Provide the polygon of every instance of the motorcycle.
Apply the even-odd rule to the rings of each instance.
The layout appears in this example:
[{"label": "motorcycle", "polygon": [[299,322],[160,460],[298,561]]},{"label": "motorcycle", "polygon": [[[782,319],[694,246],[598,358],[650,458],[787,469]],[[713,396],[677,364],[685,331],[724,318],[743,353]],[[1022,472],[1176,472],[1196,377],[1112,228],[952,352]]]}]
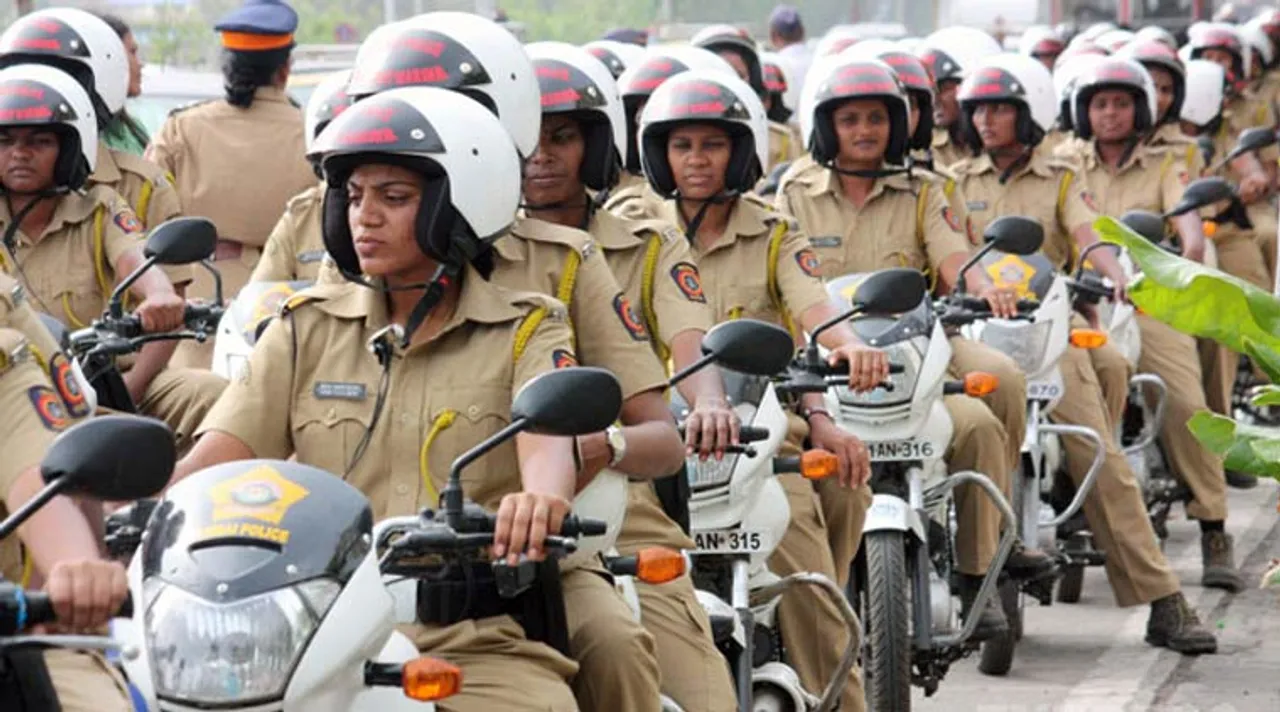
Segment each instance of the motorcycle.
[{"label": "motorcycle", "polygon": [[[173,486],[157,504],[128,570],[130,590],[137,602],[131,618],[116,628],[115,635],[139,652],[124,657],[124,668],[153,710],[186,710],[206,708],[268,710],[432,710],[427,703],[457,693],[462,672],[447,663],[421,654],[395,627],[402,604],[387,579],[426,580],[444,565],[491,568],[500,598],[513,599],[538,584],[540,573],[556,569],[521,558],[519,564],[488,560],[496,518],[463,497],[460,472],[492,449],[525,431],[565,436],[601,431],[616,418],[623,398],[615,377],[602,369],[572,368],[546,373],[530,381],[513,400],[511,424],[454,460],[439,508],[374,524],[368,500],[356,489],[323,470],[296,463],[263,460],[223,464],[199,472]],[[545,548],[552,560],[574,553],[578,536],[603,534],[605,522],[568,516],[558,536],[548,537]],[[417,611],[416,588],[408,606]]]}]

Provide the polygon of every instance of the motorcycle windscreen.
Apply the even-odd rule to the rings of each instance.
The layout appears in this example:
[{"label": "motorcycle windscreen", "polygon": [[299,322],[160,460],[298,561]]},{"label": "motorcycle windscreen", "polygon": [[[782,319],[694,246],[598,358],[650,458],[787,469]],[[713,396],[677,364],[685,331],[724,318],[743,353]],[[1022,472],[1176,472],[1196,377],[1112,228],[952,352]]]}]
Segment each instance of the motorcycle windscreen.
[{"label": "motorcycle windscreen", "polygon": [[344,585],[367,554],[371,545],[373,517],[367,497],[334,474],[295,462],[252,460],[222,464],[196,473],[171,488],[155,508],[141,549],[143,580],[154,577],[209,601],[234,601],[315,578],[326,578]]}]

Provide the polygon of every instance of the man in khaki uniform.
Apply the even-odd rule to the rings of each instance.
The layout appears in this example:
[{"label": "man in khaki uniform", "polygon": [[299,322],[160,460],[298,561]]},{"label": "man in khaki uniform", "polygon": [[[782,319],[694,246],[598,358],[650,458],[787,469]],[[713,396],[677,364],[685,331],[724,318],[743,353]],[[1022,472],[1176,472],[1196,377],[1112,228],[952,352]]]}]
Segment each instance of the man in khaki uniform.
[{"label": "man in khaki uniform", "polygon": [[[1174,146],[1161,147],[1140,146],[1130,152],[1129,140],[1152,127],[1146,86],[1140,65],[1126,59],[1107,59],[1077,81],[1074,104],[1080,113],[1075,123],[1077,135],[1090,142],[1075,156],[1103,214],[1118,216],[1135,209],[1163,214],[1178,204],[1193,170],[1185,162],[1186,151]],[[1207,409],[1195,340],[1144,314],[1137,315],[1143,341],[1138,370],[1159,375],[1168,386],[1167,410],[1160,435],[1172,469],[1191,491],[1192,499],[1187,506],[1188,515],[1201,521],[1204,585],[1240,591],[1244,583],[1234,566],[1232,540],[1223,527],[1228,512],[1222,461],[1186,433],[1186,423],[1193,414]],[[1193,212],[1173,220],[1181,238],[1184,257],[1202,262],[1205,245],[1198,214]]]},{"label": "man in khaki uniform", "polygon": [[153,162],[129,153],[109,150],[100,144],[96,171],[89,178],[90,184],[100,184],[112,188],[133,208],[144,230],[149,230],[168,220],[182,215],[182,207],[172,178]]},{"label": "man in khaki uniform", "polygon": [[[83,393],[50,335],[28,304],[21,285],[0,273],[0,434],[0,496],[0,519],[21,507],[43,486],[38,466],[55,437],[86,414]],[[128,591],[122,565],[100,559],[94,525],[86,518],[88,509],[101,517],[101,505],[85,506],[70,497],[60,496],[46,504],[14,536],[0,543],[0,576],[28,588],[42,588],[50,594],[62,623],[76,629],[93,630],[107,621],[95,619],[89,610],[116,611]],[[44,660],[58,704],[68,712],[126,712],[133,707],[121,677],[97,652],[51,649],[44,653]],[[74,548],[80,553],[76,559],[51,558]],[[28,558],[24,568],[23,546]]]},{"label": "man in khaki uniform", "polygon": [[[526,214],[564,227],[583,226],[601,249],[659,359],[678,371],[701,357],[700,340],[712,324],[688,242],[670,225],[653,221],[633,222],[594,208],[587,191],[608,191],[623,168],[618,157],[626,147],[621,101],[607,72],[586,52],[553,43],[529,45],[543,97],[539,147],[525,162],[523,190]],[[735,710],[733,685],[723,656],[714,644],[708,617],[696,597],[690,575],[657,586],[635,581],[641,609],[641,623],[654,637],[663,691],[684,709]],[[738,420],[726,401],[719,371],[710,367],[681,382],[679,389],[694,410],[685,421],[689,450],[720,457]],[[665,510],[652,480],[638,479],[630,483],[627,515],[616,547],[627,555],[650,545],[682,550],[693,549],[695,544]],[[605,106],[589,108],[565,97],[603,96]],[[687,477],[683,471],[671,477]]]},{"label": "man in khaki uniform", "polygon": [[[209,217],[218,227],[220,238],[214,262],[222,277],[225,297],[231,300],[248,280],[271,230],[290,198],[315,185],[315,174],[306,162],[302,114],[284,91],[290,72],[289,58],[298,17],[288,5],[275,1],[249,4],[227,15],[216,27],[233,71],[226,98],[201,103],[174,111],[150,143],[145,156],[174,176],[182,207],[187,214]],[[208,369],[212,358],[212,342],[185,345],[179,346],[176,363]],[[214,297],[212,276],[197,268],[191,294],[206,299]],[[255,77],[246,84],[245,76]]]},{"label": "man in khaki uniform", "polygon": [[[368,496],[376,519],[412,513],[437,504],[453,459],[509,423],[514,395],[537,374],[576,363],[565,307],[541,295],[511,292],[483,278],[482,269],[455,256],[476,253],[482,236],[500,233],[513,218],[519,199],[519,160],[501,124],[474,101],[442,90],[422,90],[434,95],[424,100],[369,97],[335,120],[333,141],[315,146],[332,184],[344,186],[331,221],[324,239],[341,270],[397,289],[349,284],[321,285],[295,296],[259,340],[244,377],[230,387],[205,423],[204,436],[178,469],[179,477],[219,461],[296,455],[299,461],[340,475]],[[475,619],[430,621],[401,627],[420,648],[462,666],[466,681],[461,693],[438,704],[443,711],[578,710],[567,681],[579,671],[574,662],[551,646],[526,638],[522,623],[487,606]],[[557,531],[573,496],[576,457],[571,439],[524,434],[488,453],[462,476],[467,497],[498,515],[494,555],[514,560],[518,554],[539,557],[543,534]],[[567,615],[588,619],[611,614],[616,592],[598,571],[566,565],[562,575]],[[428,173],[442,167],[457,186],[486,186],[483,195],[455,195],[446,220],[428,199]],[[359,126],[393,109],[398,120],[390,128],[404,143],[359,142]],[[409,138],[410,127],[431,131],[442,140],[426,149]],[[409,286],[435,281],[442,265],[453,273],[438,291]],[[387,354],[380,359],[365,348],[372,338]],[[493,600],[497,593],[486,586],[475,598]],[[387,153],[398,154],[396,164],[378,163]],[[437,228],[417,231],[420,216]],[[404,335],[387,335],[391,324],[400,325]]]},{"label": "man in khaki uniform", "polygon": [[[1044,253],[1058,268],[1067,268],[1077,250],[1097,240],[1091,225],[1098,216],[1096,199],[1078,170],[1067,163],[1045,156],[1035,145],[1052,122],[1056,103],[1049,74],[1033,58],[988,59],[961,91],[961,106],[987,152],[954,166],[975,230],[983,231],[988,223],[1001,215],[1019,215],[1038,220],[1045,229]],[[1108,417],[1096,366],[1084,350],[1068,348],[1059,363],[1064,383],[1064,396],[1050,415],[1051,420],[1092,428],[1106,444],[1103,468],[1085,502],[1084,511],[1099,548],[1107,553],[1106,571],[1119,606],[1151,603],[1146,641],[1189,654],[1216,652],[1216,639],[1201,624],[1180,591],[1180,583],[1160,551],[1136,480],[1115,439],[1115,421]],[[1078,487],[1094,457],[1091,443],[1078,437],[1063,437],[1067,472]],[[1119,286],[1125,278],[1113,253],[1100,249],[1090,259]]]},{"label": "man in khaki uniform", "polygon": [[[796,217],[821,261],[823,276],[828,279],[903,265],[930,272],[947,288],[953,287],[969,251],[963,214],[956,206],[954,183],[933,174],[899,169],[911,132],[908,99],[902,91],[884,91],[893,85],[890,68],[869,61],[852,60],[832,68],[831,87],[814,103],[815,159],[820,162],[785,177],[775,203],[780,210]],[[951,340],[955,373],[982,370],[996,374],[1001,385],[986,403],[964,395],[943,398],[955,426],[947,462],[951,470],[974,470],[988,475],[1007,497],[1013,496],[1011,474],[1018,465],[1026,417],[1025,377],[1007,355],[957,336]],[[1002,523],[998,509],[987,496],[966,485],[957,491],[959,526],[957,548],[966,601],[971,601],[996,550]],[[845,509],[845,504],[828,501],[833,489],[820,484],[838,570],[847,570],[861,537],[861,517],[856,531],[838,533],[833,510]],[[1043,553],[1022,549],[1012,556],[1007,568],[1020,575],[1052,571],[1054,562]],[[994,308],[1011,308],[1017,296],[997,289],[979,268],[969,274],[970,286],[991,300]],[[997,605],[982,613],[989,634],[1004,617]],[[858,86],[843,86],[833,79],[845,72],[863,79]],[[852,147],[860,140],[886,147],[878,150]],[[877,87],[865,88],[873,75],[883,80]]]}]

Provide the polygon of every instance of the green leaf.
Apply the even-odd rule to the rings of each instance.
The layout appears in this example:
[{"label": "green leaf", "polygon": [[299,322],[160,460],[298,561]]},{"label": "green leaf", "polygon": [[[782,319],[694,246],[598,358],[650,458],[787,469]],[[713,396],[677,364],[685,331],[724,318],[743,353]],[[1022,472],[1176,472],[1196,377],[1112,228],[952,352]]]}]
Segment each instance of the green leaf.
[{"label": "green leaf", "polygon": [[1269,406],[1280,405],[1280,386],[1271,385],[1267,385],[1262,387],[1260,392],[1254,398],[1252,403],[1257,406]]},{"label": "green leaf", "polygon": [[1124,246],[1143,274],[1129,288],[1130,299],[1148,315],[1185,333],[1213,340],[1237,352],[1250,355],[1273,380],[1280,381],[1280,320],[1280,299],[1246,281],[1169,253],[1109,217],[1101,217],[1094,226],[1103,240]]},{"label": "green leaf", "polygon": [[1231,419],[1205,411],[1193,415],[1187,425],[1192,434],[1209,450],[1223,457],[1225,468],[1248,474],[1280,480],[1280,431],[1237,423]]}]

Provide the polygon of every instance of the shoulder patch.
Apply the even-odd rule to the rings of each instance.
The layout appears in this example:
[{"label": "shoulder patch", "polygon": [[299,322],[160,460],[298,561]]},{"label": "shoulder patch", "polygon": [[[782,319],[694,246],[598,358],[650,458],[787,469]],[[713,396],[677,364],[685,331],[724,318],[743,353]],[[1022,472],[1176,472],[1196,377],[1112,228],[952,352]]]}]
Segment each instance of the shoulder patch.
[{"label": "shoulder patch", "polygon": [[942,217],[948,226],[955,232],[962,232],[962,227],[959,218],[951,208],[950,206],[944,206],[941,210]]},{"label": "shoulder patch", "polygon": [[812,277],[821,278],[821,264],[819,259],[815,253],[809,248],[805,248],[795,252],[795,259],[801,270],[806,274]]},{"label": "shoulder patch", "polygon": [[70,362],[62,352],[57,352],[50,357],[48,363],[49,376],[55,389],[62,400],[69,414],[75,418],[82,418],[88,416],[90,412],[88,400],[80,386]]},{"label": "shoulder patch", "polygon": [[71,423],[61,400],[53,390],[44,386],[33,386],[27,390],[28,397],[37,415],[46,429],[55,432],[60,432],[66,429]]},{"label": "shoulder patch", "polygon": [[122,207],[115,212],[113,220],[116,225],[126,233],[134,233],[141,232],[143,228],[141,223],[132,209],[127,207]]},{"label": "shoulder patch", "polygon": [[648,341],[649,337],[646,326],[642,320],[638,318],[629,300],[624,293],[619,292],[613,299],[613,308],[623,325],[634,340],[641,342]]},{"label": "shoulder patch", "polygon": [[691,301],[701,303],[706,303],[705,295],[696,266],[688,262],[678,262],[671,268],[671,276],[679,290]]},{"label": "shoulder patch", "polygon": [[558,369],[571,368],[579,365],[573,353],[566,349],[555,349],[552,353],[553,368]]}]

